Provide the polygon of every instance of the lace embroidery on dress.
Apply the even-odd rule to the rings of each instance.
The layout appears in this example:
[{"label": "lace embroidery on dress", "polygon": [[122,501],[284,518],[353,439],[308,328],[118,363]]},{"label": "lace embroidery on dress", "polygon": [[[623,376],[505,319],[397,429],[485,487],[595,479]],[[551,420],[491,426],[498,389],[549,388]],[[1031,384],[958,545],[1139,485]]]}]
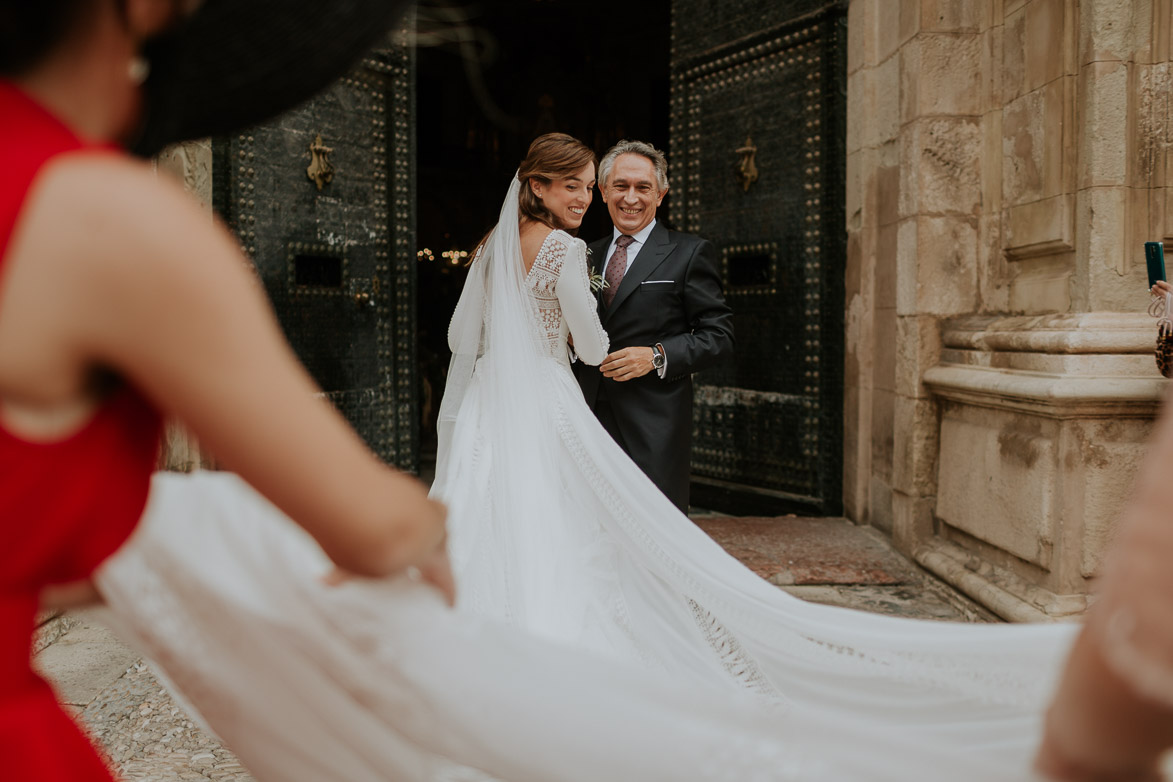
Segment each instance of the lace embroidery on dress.
[{"label": "lace embroidery on dress", "polygon": [[536,306],[539,324],[544,341],[545,355],[558,356],[562,339],[562,313],[555,290],[569,249],[570,237],[559,231],[552,231],[543,242],[527,277],[527,286]]},{"label": "lace embroidery on dress", "polygon": [[[526,279],[527,288],[536,308],[543,355],[558,358],[566,355],[566,341],[564,333],[564,317],[557,293],[557,287],[568,260],[570,264],[570,273],[581,279],[582,291],[590,296],[590,286],[585,251],[585,243],[558,229],[548,234],[541,247]],[[601,343],[606,344],[607,336],[601,325],[596,323],[597,335]]]}]

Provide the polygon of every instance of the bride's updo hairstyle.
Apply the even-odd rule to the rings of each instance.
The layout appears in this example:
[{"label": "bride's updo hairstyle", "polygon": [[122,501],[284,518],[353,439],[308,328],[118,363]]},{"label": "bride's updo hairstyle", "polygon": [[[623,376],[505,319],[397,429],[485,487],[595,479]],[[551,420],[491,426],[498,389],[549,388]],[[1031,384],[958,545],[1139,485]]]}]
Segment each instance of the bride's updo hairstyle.
[{"label": "bride's updo hairstyle", "polygon": [[538,137],[531,143],[525,159],[520,163],[517,177],[521,184],[519,195],[519,219],[528,219],[541,222],[555,229],[564,229],[534,193],[529,183],[532,178],[547,186],[554,180],[571,178],[589,164],[597,163],[596,155],[591,149],[578,140],[564,133],[549,133]]}]

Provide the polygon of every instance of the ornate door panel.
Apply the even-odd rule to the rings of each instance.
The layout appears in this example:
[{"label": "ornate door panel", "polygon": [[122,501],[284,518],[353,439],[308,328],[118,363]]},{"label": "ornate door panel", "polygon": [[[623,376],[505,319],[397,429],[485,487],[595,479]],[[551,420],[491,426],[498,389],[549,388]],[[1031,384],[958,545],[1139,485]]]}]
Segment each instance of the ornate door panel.
[{"label": "ornate door panel", "polygon": [[413,55],[408,47],[376,50],[342,80],[308,103],[268,124],[214,142],[214,207],[229,223],[254,264],[294,350],[329,397],[381,459],[411,471],[418,468],[418,428],[415,347],[414,147],[412,113],[414,69]]},{"label": "ornate door panel", "polygon": [[843,276],[845,261],[844,187],[846,4],[792,0],[762,0],[732,4],[698,0],[673,0],[670,218],[677,228],[712,239],[720,254],[727,299],[734,310],[737,346],[734,364],[699,376],[694,417],[693,503],[743,512],[777,512],[790,509],[829,515],[841,513],[843,345]]}]

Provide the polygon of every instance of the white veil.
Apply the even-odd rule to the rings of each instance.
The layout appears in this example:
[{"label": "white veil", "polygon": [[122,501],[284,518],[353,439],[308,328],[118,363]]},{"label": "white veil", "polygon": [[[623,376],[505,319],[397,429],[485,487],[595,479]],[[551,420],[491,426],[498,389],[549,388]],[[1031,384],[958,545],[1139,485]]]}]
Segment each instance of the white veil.
[{"label": "white veil", "polygon": [[517,372],[532,364],[536,354],[527,348],[537,347],[534,320],[536,316],[532,301],[523,288],[525,277],[522,264],[519,229],[519,198],[520,183],[515,173],[505,197],[497,224],[478,249],[471,265],[448,331],[449,346],[452,352],[445,389],[438,416],[437,482],[451,474],[446,464],[451,449],[455,426],[478,363],[483,373],[491,366],[511,366]]},{"label": "white veil", "polygon": [[527,599],[551,584],[575,577],[570,566],[556,553],[576,544],[567,538],[572,531],[550,522],[551,510],[527,482],[546,473],[549,461],[560,457],[550,448],[555,441],[548,416],[535,415],[535,406],[548,403],[542,396],[549,375],[542,363],[549,361],[540,334],[537,306],[528,289],[528,275],[521,256],[518,197],[522,183],[513,176],[495,226],[475,256],[449,328],[449,344],[453,353],[438,420],[437,469],[431,493],[449,504],[452,566],[458,575],[472,567],[491,568],[506,572],[501,588],[459,593],[461,602],[479,612],[508,616],[525,625],[538,624],[556,632],[573,621],[568,614],[537,613],[544,601]]}]

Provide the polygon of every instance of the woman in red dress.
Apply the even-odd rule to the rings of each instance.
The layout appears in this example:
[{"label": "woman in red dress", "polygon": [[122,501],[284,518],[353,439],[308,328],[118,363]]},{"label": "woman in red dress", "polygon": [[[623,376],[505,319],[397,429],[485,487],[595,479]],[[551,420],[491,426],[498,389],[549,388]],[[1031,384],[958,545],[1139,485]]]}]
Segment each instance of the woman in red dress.
[{"label": "woman in red dress", "polygon": [[30,667],[30,645],[38,606],[72,592],[85,595],[88,576],[130,535],[142,512],[156,455],[161,414],[177,415],[227,464],[308,530],[341,569],[382,576],[416,565],[437,585],[450,592],[444,548],[444,509],[427,499],[423,486],[378,462],[328,403],[314,399],[315,385],[293,356],[228,232],[210,222],[181,190],[117,148],[139,124],[145,68],[139,50],[194,3],[169,0],[2,0],[0,6],[0,383],[0,748],[6,778],[55,782],[111,779],[103,763]]}]

